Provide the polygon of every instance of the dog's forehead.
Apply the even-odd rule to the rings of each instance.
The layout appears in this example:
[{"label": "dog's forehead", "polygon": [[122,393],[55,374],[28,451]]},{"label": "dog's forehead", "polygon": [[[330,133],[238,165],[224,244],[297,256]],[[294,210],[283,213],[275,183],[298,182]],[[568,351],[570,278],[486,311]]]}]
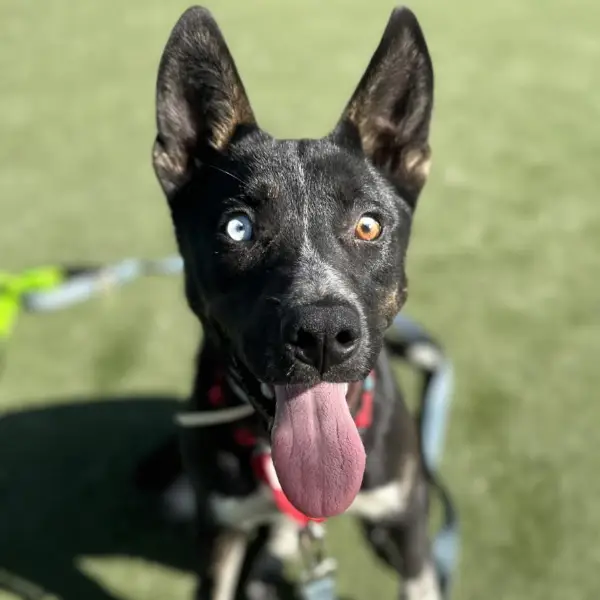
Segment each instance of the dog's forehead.
[{"label": "dog's forehead", "polygon": [[339,146],[326,139],[310,140],[271,140],[241,149],[239,155],[248,167],[245,187],[247,193],[263,193],[266,188],[268,195],[294,199],[329,196],[340,198],[366,195],[372,192],[380,195],[388,190],[379,175],[366,159]]}]

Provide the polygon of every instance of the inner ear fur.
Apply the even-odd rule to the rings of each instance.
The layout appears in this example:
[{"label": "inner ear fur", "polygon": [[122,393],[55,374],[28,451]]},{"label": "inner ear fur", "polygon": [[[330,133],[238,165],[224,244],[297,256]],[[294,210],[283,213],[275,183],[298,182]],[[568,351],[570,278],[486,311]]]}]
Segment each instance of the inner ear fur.
[{"label": "inner ear fur", "polygon": [[368,66],[344,111],[333,135],[355,140],[377,168],[414,204],[429,174],[431,153],[428,141],[433,102],[434,81],[432,64],[423,33],[415,15],[408,8],[400,7],[393,11],[379,44]]},{"label": "inner ear fur", "polygon": [[233,59],[217,24],[208,10],[202,7],[196,6],[185,11],[172,30],[160,61],[156,90],[156,110],[157,134],[153,149],[153,165],[158,178],[167,196],[171,196],[187,179],[195,164],[202,163],[211,152],[223,152],[240,127],[251,127],[255,125],[255,119],[245,90]]}]

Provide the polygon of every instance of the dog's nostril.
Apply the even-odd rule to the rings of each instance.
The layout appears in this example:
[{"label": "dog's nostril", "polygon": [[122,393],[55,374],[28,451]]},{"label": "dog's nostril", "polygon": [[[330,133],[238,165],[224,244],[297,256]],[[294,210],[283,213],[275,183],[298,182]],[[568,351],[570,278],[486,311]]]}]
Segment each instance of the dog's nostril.
[{"label": "dog's nostril", "polygon": [[346,329],[339,332],[335,337],[338,344],[345,347],[352,345],[356,341],[356,337],[350,329]]},{"label": "dog's nostril", "polygon": [[302,328],[295,332],[294,337],[295,339],[291,341],[300,348],[309,349],[314,347],[318,344],[318,340],[315,335],[306,330]]},{"label": "dog's nostril", "polygon": [[297,358],[306,363],[314,366],[321,370],[323,362],[324,338],[323,336],[302,327],[294,331],[292,345],[296,347]]}]

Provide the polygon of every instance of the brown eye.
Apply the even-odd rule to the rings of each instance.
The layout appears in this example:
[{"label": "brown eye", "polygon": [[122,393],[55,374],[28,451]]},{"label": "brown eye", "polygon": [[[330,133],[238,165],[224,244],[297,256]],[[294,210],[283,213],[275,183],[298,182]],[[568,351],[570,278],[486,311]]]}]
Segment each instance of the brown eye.
[{"label": "brown eye", "polygon": [[382,228],[380,223],[374,218],[370,216],[364,215],[358,220],[355,229],[355,236],[359,239],[365,241],[374,241],[380,236]]}]

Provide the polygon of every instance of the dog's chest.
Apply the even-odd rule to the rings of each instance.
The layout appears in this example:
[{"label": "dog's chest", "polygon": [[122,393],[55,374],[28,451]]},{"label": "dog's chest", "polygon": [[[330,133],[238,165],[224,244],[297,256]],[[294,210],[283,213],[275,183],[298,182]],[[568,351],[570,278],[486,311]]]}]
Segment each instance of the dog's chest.
[{"label": "dog's chest", "polygon": [[[220,448],[216,453],[214,459],[219,472],[221,485],[216,485],[208,497],[209,509],[215,521],[226,527],[248,530],[279,520],[287,511],[281,505],[281,493],[276,501],[277,492],[281,491],[270,457],[266,464],[262,464],[262,473],[257,470],[257,455],[268,449],[267,442],[261,438],[257,424],[249,420],[223,427],[222,434],[217,437]],[[414,479],[414,464],[407,464],[405,468],[386,484],[361,490],[346,513],[375,522],[398,516],[405,512]],[[373,372],[364,382],[360,398],[359,409],[354,417],[356,426],[365,434],[370,430],[374,415],[374,389],[375,373]],[[209,391],[208,396],[211,404],[219,405],[232,400],[226,396],[229,391],[218,381]],[[189,501],[180,501],[188,493],[182,489],[180,481],[178,490],[169,504],[190,505]],[[288,516],[294,521],[293,508]]]}]

